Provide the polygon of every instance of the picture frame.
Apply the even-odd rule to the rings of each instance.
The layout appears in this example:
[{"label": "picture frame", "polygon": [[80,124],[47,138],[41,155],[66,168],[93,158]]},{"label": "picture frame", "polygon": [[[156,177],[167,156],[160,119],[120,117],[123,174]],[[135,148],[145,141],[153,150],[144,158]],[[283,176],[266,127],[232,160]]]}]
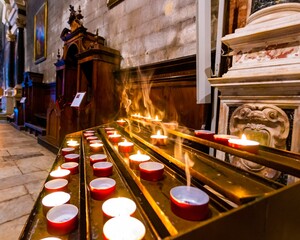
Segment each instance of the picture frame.
[{"label": "picture frame", "polygon": [[108,8],[112,8],[124,0],[107,0],[107,4]]},{"label": "picture frame", "polygon": [[34,16],[34,60],[35,64],[37,64],[45,60],[46,60],[47,52],[47,28],[48,10],[47,1],[45,1]]}]

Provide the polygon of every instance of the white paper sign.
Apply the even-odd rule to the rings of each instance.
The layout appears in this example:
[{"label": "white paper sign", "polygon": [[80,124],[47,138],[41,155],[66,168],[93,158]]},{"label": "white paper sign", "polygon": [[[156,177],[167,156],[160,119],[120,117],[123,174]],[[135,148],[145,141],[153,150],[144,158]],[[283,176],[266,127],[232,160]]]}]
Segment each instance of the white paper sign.
[{"label": "white paper sign", "polygon": [[84,97],[86,92],[78,92],[74,98],[72,102],[71,107],[79,107]]},{"label": "white paper sign", "polygon": [[26,97],[22,97],[20,100],[20,103],[25,103]]}]

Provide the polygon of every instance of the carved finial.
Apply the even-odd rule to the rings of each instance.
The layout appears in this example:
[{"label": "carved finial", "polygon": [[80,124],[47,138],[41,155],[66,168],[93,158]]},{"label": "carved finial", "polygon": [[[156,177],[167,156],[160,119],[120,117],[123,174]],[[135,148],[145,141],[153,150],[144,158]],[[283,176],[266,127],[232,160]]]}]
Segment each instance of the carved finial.
[{"label": "carved finial", "polygon": [[71,32],[75,31],[78,28],[83,26],[82,21],[81,23],[81,19],[83,19],[83,17],[81,13],[81,8],[80,5],[78,9],[78,13],[74,10],[74,6],[70,5],[69,5],[70,7],[69,12],[70,10],[70,14],[69,18],[68,23],[71,27]]}]

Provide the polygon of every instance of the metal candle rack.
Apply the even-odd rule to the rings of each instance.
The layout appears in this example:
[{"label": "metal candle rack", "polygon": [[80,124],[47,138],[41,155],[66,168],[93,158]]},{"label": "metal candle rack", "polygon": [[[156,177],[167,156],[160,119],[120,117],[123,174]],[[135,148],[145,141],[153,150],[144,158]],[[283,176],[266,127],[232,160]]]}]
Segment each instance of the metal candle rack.
[{"label": "metal candle rack", "polygon": [[[295,224],[300,213],[298,205],[300,198],[300,184],[297,183],[287,186],[235,167],[228,163],[207,154],[208,148],[213,148],[266,166],[300,178],[300,155],[286,151],[260,146],[258,153],[254,154],[236,149],[211,141],[195,137],[192,129],[167,127],[161,122],[150,123],[140,119],[132,119],[123,126],[113,123],[93,128],[104,145],[103,151],[107,156],[107,160],[113,163],[113,173],[112,177],[116,182],[117,189],[110,197],[127,197],[133,200],[137,206],[137,210],[133,215],[145,225],[146,231],[145,239],[270,239],[279,239],[283,236],[296,240],[300,234]],[[81,139],[81,145],[77,151],[80,155],[79,175],[72,176],[69,186],[72,203],[79,208],[79,224],[77,229],[68,235],[59,237],[63,239],[103,239],[103,226],[107,219],[102,213],[101,208],[104,201],[95,200],[91,198],[88,184],[95,178],[89,158],[92,153],[87,141],[83,136],[84,131],[67,135],[61,148],[65,147],[68,139],[77,137]],[[174,187],[181,185],[186,185],[185,166],[174,153],[178,143],[178,137],[182,140],[181,153],[188,153],[194,165],[190,170],[192,178],[192,185],[206,192],[210,198],[209,206],[210,214],[208,219],[201,221],[189,221],[181,218],[172,212],[170,205],[170,190]],[[128,158],[130,154],[134,154],[138,149],[150,156],[152,161],[156,161],[164,164],[165,168],[163,179],[155,182],[147,181],[140,178],[139,171],[131,169]],[[49,236],[46,226],[45,217],[42,213],[41,200],[46,193],[42,190],[23,230],[21,239],[38,239]],[[134,149],[132,153],[123,153],[118,151],[117,145],[108,140],[108,136],[105,131],[105,127],[113,127],[121,134],[123,139],[134,143]],[[168,143],[163,146],[156,146],[152,144],[150,138],[153,133],[153,129],[162,129],[168,134]],[[60,149],[53,167],[54,168],[61,164],[64,160]]]}]

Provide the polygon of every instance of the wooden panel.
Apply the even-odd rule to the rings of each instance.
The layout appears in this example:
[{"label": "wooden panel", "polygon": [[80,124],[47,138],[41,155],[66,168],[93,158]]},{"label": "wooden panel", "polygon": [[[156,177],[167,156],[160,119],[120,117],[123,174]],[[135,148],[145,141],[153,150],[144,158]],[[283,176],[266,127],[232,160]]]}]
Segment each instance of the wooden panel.
[{"label": "wooden panel", "polygon": [[[122,96],[123,89],[129,89],[126,95],[132,102],[131,114],[137,111],[144,111],[143,106],[144,106],[143,101],[149,97],[141,94],[150,91],[150,100],[153,108],[160,111],[164,112],[164,121],[176,121],[181,125],[199,129],[204,125],[209,129],[210,111],[210,104],[196,104],[196,59],[195,55],[181,58],[153,64],[142,66],[138,68],[123,69],[120,73],[121,77],[121,82],[118,87],[119,91],[119,96]],[[126,115],[125,110],[121,108],[121,114]]]}]

